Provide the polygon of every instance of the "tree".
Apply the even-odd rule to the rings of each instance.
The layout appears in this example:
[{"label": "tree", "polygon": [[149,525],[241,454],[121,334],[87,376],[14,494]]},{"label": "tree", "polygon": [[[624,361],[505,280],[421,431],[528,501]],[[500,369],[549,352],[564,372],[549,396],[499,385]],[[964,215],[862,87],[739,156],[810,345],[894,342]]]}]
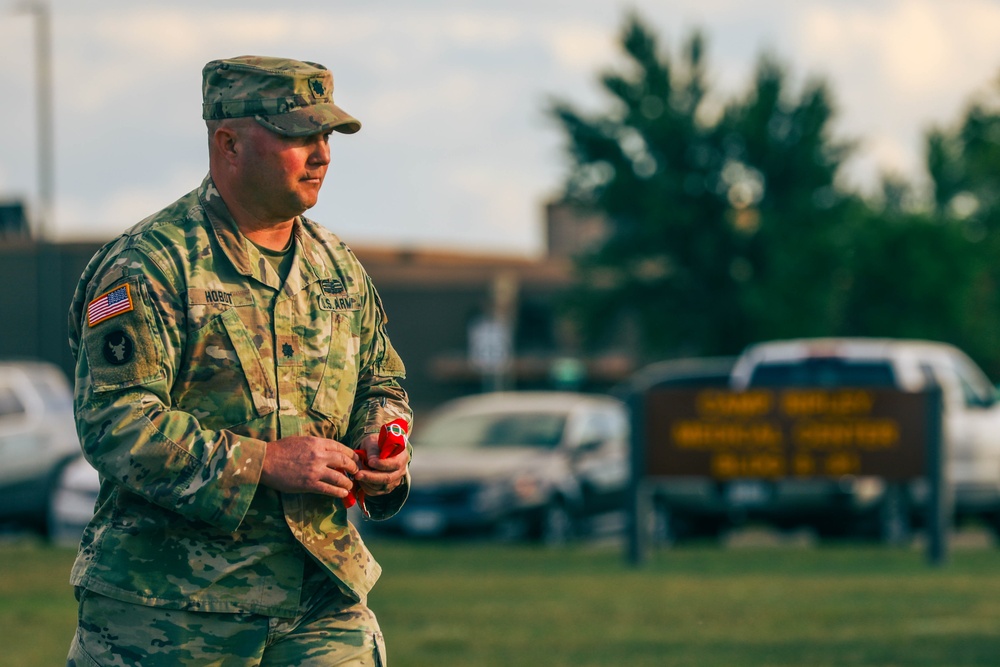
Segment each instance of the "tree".
[{"label": "tree", "polygon": [[[961,259],[961,270],[951,270],[942,288],[952,301],[961,303],[961,317],[956,326],[956,334],[961,337],[960,343],[994,375],[1000,372],[1000,350],[996,344],[1000,337],[1000,247],[1000,83],[977,101],[973,102],[952,129],[935,128],[926,135],[927,167],[933,183],[933,215],[937,223],[963,239],[968,249]],[[932,261],[940,263],[943,257],[938,252]]]},{"label": "tree", "polygon": [[883,177],[881,202],[855,209],[851,247],[845,273],[850,283],[836,334],[939,340],[957,345],[995,374],[1000,370],[1000,352],[995,345],[1000,336],[1000,272],[995,268],[1000,244],[1000,118],[984,101],[971,106],[953,130],[934,129],[926,136],[927,166],[934,187],[930,206],[920,206],[919,188],[897,175]]},{"label": "tree", "polygon": [[1000,129],[1000,114],[997,110],[1000,96],[1000,85],[992,95],[971,105],[954,130],[936,128],[930,131],[927,138],[927,166],[934,185],[934,205],[938,215],[947,218],[963,220],[995,230],[1000,229]]},{"label": "tree", "polygon": [[660,52],[657,37],[636,14],[627,17],[620,41],[628,61],[624,70],[602,74],[601,83],[612,100],[609,109],[589,116],[562,100],[549,109],[567,135],[570,166],[564,196],[569,203],[605,214],[611,228],[607,243],[579,260],[580,286],[570,306],[583,332],[593,340],[629,321],[636,326],[643,350],[652,355],[733,353],[752,340],[764,337],[823,333],[835,325],[848,283],[838,271],[847,252],[850,200],[833,187],[835,174],[849,147],[832,141],[829,128],[833,114],[828,92],[822,82],[810,82],[798,97],[789,93],[785,71],[773,58],[761,58],[748,93],[723,105],[723,112],[713,115],[704,54],[705,38],[696,32],[687,39],[678,58]]},{"label": "tree", "polygon": [[850,270],[852,286],[839,330],[842,334],[942,340],[955,344],[972,354],[983,352],[982,339],[977,333],[986,319],[980,316],[979,308],[982,304],[982,265],[977,259],[977,248],[962,232],[960,227],[925,213],[891,213],[870,211],[868,215],[865,233],[856,236]]}]

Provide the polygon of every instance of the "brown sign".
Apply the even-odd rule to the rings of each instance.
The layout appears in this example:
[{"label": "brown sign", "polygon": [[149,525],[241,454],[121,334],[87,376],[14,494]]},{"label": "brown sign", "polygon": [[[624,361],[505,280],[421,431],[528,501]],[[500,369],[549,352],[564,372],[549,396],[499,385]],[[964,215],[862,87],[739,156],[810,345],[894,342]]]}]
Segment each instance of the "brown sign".
[{"label": "brown sign", "polygon": [[753,389],[740,392],[716,388],[684,389],[651,389],[645,396],[645,476],[702,476],[721,480],[739,478],[839,477],[846,475],[872,475],[894,480],[917,478],[923,475],[927,442],[927,395],[884,389],[852,388],[795,388]]}]

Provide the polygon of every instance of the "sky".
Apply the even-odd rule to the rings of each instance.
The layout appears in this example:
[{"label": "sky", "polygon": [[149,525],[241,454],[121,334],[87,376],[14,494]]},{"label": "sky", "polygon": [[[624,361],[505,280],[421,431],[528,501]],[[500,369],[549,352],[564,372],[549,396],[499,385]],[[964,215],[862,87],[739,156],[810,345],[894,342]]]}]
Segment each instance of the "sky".
[{"label": "sky", "polygon": [[[302,0],[279,9],[278,3],[249,0],[147,2],[50,0],[53,41],[55,204],[49,235],[56,240],[106,240],[197,186],[207,172],[207,136],[200,116],[202,67],[210,60],[248,54],[288,57],[322,63],[334,72],[336,102],[363,122],[358,135],[332,137],[332,162],[319,203],[307,214],[352,244],[533,256],[544,252],[544,203],[557,195],[568,171],[564,135],[545,111],[553,99],[567,100],[587,112],[607,109],[609,101],[596,82],[599,73],[625,64],[617,42],[627,12],[636,11],[660,36],[662,48],[674,54],[694,29],[707,35],[710,79],[722,96],[745,91],[758,58],[767,52],[787,66],[795,86],[814,76],[828,81],[837,110],[835,137],[857,141],[858,150],[844,168],[844,183],[868,192],[883,171],[893,171],[919,183],[923,178],[923,139],[929,127],[955,125],[970,102],[1000,85],[1000,0],[637,0],[627,3],[610,0],[374,0],[368,3]],[[33,19],[13,0],[0,4],[0,200],[24,198],[34,212],[38,193]]]}]

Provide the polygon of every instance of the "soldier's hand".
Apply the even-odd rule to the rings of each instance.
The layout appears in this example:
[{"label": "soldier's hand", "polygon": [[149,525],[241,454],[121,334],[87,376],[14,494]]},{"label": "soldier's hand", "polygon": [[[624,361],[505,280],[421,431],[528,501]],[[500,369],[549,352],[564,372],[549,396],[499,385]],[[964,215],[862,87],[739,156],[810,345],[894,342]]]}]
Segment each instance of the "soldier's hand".
[{"label": "soldier's hand", "polygon": [[378,434],[370,434],[362,439],[359,444],[359,449],[364,449],[367,453],[367,469],[363,467],[354,476],[355,482],[359,484],[367,495],[382,495],[387,494],[397,488],[404,478],[409,460],[409,455],[406,449],[396,456],[384,459],[379,458]]},{"label": "soldier's hand", "polygon": [[351,477],[358,472],[357,455],[349,448],[334,440],[308,436],[293,436],[268,443],[262,468],[260,483],[279,491],[291,493],[316,493],[345,498],[353,487]]}]

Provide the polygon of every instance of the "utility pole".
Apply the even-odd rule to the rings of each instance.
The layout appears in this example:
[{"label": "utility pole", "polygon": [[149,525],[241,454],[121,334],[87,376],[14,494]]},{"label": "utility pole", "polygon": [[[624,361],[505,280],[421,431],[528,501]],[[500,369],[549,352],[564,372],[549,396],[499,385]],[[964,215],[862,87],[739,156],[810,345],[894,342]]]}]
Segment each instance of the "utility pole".
[{"label": "utility pole", "polygon": [[37,147],[38,201],[32,230],[37,250],[35,256],[36,278],[35,283],[36,291],[35,309],[36,334],[33,338],[36,346],[34,356],[51,361],[58,361],[55,351],[65,346],[65,321],[52,306],[60,301],[59,286],[61,279],[61,260],[51,241],[54,216],[54,130],[52,92],[52,64],[51,15],[47,0],[24,0],[15,9],[33,16],[34,24]]},{"label": "utility pole", "polygon": [[52,65],[51,21],[49,6],[45,0],[27,0],[18,6],[18,11],[32,14],[34,18],[35,32],[36,123],[37,127],[38,187],[38,209],[35,219],[35,237],[40,242],[44,242],[50,238],[54,212],[54,129],[52,91]]}]

